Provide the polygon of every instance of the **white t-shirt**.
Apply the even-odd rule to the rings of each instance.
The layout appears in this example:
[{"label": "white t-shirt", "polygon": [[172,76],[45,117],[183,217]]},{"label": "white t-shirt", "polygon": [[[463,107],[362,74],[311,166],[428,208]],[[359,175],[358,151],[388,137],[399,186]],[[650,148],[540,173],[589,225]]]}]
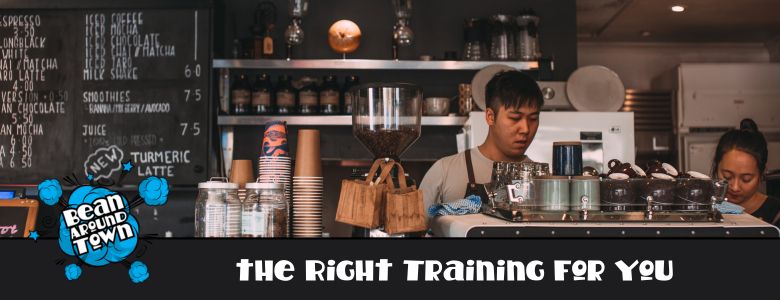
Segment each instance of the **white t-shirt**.
[{"label": "white t-shirt", "polygon": [[[445,157],[435,162],[425,175],[419,187],[423,192],[426,209],[436,203],[444,203],[456,201],[464,198],[468,183],[468,176],[464,151],[460,153]],[[471,151],[473,169],[476,183],[485,184],[490,182],[491,178],[493,161],[485,157],[475,146]]]}]

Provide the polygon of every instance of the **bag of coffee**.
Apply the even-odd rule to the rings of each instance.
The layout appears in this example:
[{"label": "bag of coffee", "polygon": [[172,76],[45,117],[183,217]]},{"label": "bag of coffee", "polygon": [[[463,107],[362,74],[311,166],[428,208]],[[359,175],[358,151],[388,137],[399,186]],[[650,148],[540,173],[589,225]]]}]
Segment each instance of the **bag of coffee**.
[{"label": "bag of coffee", "polygon": [[[375,228],[380,226],[382,220],[381,216],[387,189],[386,181],[392,168],[388,168],[382,167],[385,164],[383,159],[377,159],[371,167],[365,180],[353,179],[348,179],[342,180],[341,188],[338,206],[335,219],[339,222],[365,228]],[[379,178],[374,179],[382,166]],[[391,159],[389,163],[395,163]]]},{"label": "bag of coffee", "polygon": [[384,208],[384,231],[390,234],[417,232],[423,231],[427,229],[427,225],[425,215],[424,203],[422,191],[418,190],[415,186],[407,186],[405,172],[400,163],[396,162],[391,162],[383,166],[384,170],[383,173],[396,167],[398,168],[398,188],[394,184],[391,175],[385,179],[388,186]]}]

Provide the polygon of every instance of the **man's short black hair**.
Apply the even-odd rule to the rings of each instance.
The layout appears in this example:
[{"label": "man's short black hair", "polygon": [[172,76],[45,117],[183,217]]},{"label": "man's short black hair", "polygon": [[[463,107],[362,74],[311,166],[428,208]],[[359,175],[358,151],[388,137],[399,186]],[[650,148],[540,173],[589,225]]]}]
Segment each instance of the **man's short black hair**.
[{"label": "man's short black hair", "polygon": [[502,106],[507,109],[511,108],[518,109],[523,106],[527,105],[536,108],[541,108],[544,100],[541,90],[535,80],[528,75],[518,71],[504,71],[496,74],[487,84],[485,89],[487,106],[497,113]]}]

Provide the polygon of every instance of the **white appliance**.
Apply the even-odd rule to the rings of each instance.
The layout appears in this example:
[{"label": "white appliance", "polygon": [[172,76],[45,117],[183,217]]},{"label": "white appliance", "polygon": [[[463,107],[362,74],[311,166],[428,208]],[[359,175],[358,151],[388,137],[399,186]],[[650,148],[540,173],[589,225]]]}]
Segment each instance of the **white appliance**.
[{"label": "white appliance", "polygon": [[780,64],[774,63],[699,63],[680,65],[669,73],[663,74],[654,80],[654,89],[674,90],[674,119],[678,145],[678,161],[683,170],[693,170],[710,174],[714,155],[720,136],[727,130],[738,127],[741,120],[745,118],[753,119],[767,139],[769,154],[767,168],[769,172],[780,169]]},{"label": "white appliance", "polygon": [[[540,124],[535,137],[526,153],[533,161],[552,163],[552,146],[555,141],[583,141],[583,166],[592,166],[601,172],[607,171],[607,162],[612,159],[618,159],[623,162],[634,162],[635,156],[634,121],[633,112],[544,112],[540,113]],[[481,145],[487,136],[488,128],[484,112],[471,112],[468,120],[464,125],[463,132],[458,139],[458,152]]]}]

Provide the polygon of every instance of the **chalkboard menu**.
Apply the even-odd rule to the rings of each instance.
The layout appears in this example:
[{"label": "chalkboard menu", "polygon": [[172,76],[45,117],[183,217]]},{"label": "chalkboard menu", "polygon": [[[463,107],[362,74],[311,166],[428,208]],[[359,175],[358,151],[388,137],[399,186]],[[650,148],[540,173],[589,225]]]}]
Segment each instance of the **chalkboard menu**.
[{"label": "chalkboard menu", "polygon": [[145,176],[164,176],[173,184],[192,184],[206,180],[210,134],[210,8],[200,7],[8,9],[0,9],[0,183],[36,183],[47,178],[60,178],[74,172],[80,179],[92,175],[95,180],[117,180],[125,161],[132,160],[134,167],[123,183],[136,184]]}]

